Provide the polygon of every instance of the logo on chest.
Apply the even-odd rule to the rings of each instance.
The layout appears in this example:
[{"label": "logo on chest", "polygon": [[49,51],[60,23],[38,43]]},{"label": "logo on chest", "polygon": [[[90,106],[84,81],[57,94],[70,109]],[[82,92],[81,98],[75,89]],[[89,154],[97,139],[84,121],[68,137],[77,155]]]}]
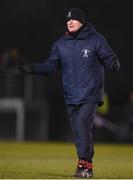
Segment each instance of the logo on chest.
[{"label": "logo on chest", "polygon": [[83,58],[88,58],[91,52],[89,49],[84,49],[83,48],[82,53]]}]

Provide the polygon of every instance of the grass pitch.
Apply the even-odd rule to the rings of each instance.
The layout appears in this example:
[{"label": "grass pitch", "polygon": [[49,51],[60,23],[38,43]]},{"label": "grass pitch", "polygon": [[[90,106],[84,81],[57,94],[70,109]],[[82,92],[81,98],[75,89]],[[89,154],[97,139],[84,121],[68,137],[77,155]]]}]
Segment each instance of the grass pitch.
[{"label": "grass pitch", "polygon": [[[0,179],[61,179],[72,179],[74,174],[77,161],[76,153],[75,148],[73,144],[65,143],[20,143],[4,142],[0,142]],[[95,153],[94,164],[95,178],[102,179],[129,179],[133,178],[133,145],[124,145],[102,144],[95,144]]]}]

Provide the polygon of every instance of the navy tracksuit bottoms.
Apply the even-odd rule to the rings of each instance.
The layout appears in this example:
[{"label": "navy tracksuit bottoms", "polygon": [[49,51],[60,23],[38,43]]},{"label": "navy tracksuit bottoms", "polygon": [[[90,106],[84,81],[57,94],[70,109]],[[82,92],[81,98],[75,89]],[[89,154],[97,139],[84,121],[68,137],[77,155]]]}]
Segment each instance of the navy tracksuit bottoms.
[{"label": "navy tracksuit bottoms", "polygon": [[86,104],[74,105],[67,105],[67,111],[68,115],[71,125],[72,129],[77,152],[78,158],[83,160],[87,160],[92,163],[92,159],[94,155],[93,139],[94,127],[94,118],[97,105],[97,103],[84,103]]}]

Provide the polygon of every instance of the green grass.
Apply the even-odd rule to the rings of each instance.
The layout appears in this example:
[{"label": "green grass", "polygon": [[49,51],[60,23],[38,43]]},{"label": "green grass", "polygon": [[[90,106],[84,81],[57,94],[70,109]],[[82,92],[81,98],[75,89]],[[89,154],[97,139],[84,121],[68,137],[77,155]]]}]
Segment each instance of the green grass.
[{"label": "green grass", "polygon": [[[0,142],[0,179],[45,179],[60,178],[64,179],[67,178],[72,179],[74,173],[77,160],[75,148],[73,144],[65,143],[20,143],[4,142]],[[95,153],[94,164],[95,178],[106,179],[122,179],[127,178],[125,179],[133,178],[133,145],[124,145],[102,144],[95,144]]]}]

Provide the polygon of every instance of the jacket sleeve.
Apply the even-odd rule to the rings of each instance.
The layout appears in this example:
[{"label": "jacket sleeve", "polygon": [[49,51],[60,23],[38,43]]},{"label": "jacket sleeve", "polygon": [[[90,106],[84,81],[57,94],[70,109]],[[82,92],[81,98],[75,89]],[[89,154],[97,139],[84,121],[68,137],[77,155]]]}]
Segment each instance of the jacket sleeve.
[{"label": "jacket sleeve", "polygon": [[60,69],[59,57],[57,48],[55,44],[54,44],[51,51],[50,56],[49,58],[42,63],[38,64],[32,64],[32,72],[33,74],[48,75],[54,75],[58,69]]},{"label": "jacket sleeve", "polygon": [[114,71],[118,71],[120,67],[120,62],[119,64],[118,58],[111,48],[106,41],[104,37],[100,36],[100,39],[98,39],[97,44],[97,53],[98,57],[101,62],[105,67],[108,70]]}]

